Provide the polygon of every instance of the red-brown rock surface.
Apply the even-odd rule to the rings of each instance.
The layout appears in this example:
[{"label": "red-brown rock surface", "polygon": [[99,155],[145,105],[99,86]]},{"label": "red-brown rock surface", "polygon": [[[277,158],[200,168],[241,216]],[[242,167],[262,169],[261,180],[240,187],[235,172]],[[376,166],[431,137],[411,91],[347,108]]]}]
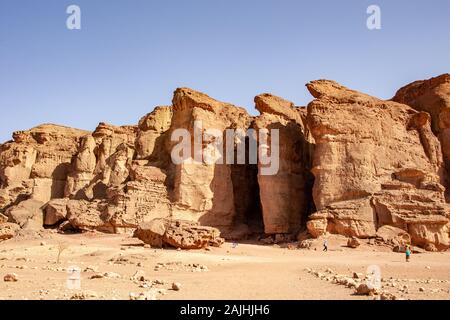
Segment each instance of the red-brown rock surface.
[{"label": "red-brown rock surface", "polygon": [[[241,200],[235,198],[236,193],[245,198],[247,190],[246,181],[241,184],[233,184],[233,180],[238,171],[231,165],[227,165],[225,159],[222,164],[208,162],[204,157],[213,154],[214,149],[206,149],[214,146],[215,141],[222,138],[226,129],[240,129],[245,130],[250,126],[251,118],[244,109],[230,104],[217,101],[202,93],[185,88],[175,90],[173,101],[173,114],[170,132],[179,129],[185,129],[190,133],[193,142],[190,156],[185,154],[186,162],[178,164],[171,164],[169,170],[172,174],[170,180],[173,204],[172,215],[175,219],[198,221],[202,224],[219,228],[226,233],[230,233],[239,216],[244,214],[246,208],[239,207],[241,212],[236,211],[237,205]],[[204,135],[203,142],[195,142],[195,130]],[[178,141],[172,142],[167,143],[167,152],[171,152],[173,147]],[[218,131],[218,137],[208,132],[208,128]],[[216,152],[222,152],[217,145]],[[198,160],[193,162],[191,159]]]},{"label": "red-brown rock surface", "polygon": [[46,202],[52,198],[63,197],[67,176],[70,170],[72,158],[76,154],[80,140],[88,132],[59,126],[45,124],[27,131],[20,131],[13,134],[14,140],[0,146],[0,206],[2,210],[27,198],[31,198],[39,201]]},{"label": "red-brown rock surface", "polygon": [[151,221],[143,223],[138,227],[133,236],[154,247],[161,247],[165,245],[183,249],[199,249],[211,246],[219,247],[225,242],[220,236],[220,231],[214,227],[201,226],[196,222],[179,220],[163,219],[155,219]]},{"label": "red-brown rock surface", "polygon": [[[51,125],[43,125],[30,130],[13,133],[14,140],[0,146],[0,240],[13,237],[21,228],[36,231],[44,227],[57,227],[61,230],[93,230],[116,233],[131,233],[137,230],[151,230],[151,240],[185,248],[195,248],[214,243],[210,238],[220,239],[219,232],[228,239],[241,239],[252,233],[266,233],[280,239],[295,235],[306,228],[314,238],[329,232],[356,238],[376,238],[388,243],[397,244],[407,237],[412,244],[431,250],[449,248],[449,207],[444,197],[450,154],[447,112],[450,107],[449,74],[426,81],[416,82],[400,90],[392,101],[384,101],[346,88],[332,81],[322,80],[310,82],[307,86],[314,98],[307,108],[295,107],[293,103],[271,94],[262,94],[255,98],[256,109],[261,113],[256,117],[250,116],[245,109],[213,99],[205,94],[186,88],[176,89],[171,106],[157,107],[133,126],[115,126],[102,123],[92,132]],[[260,160],[249,164],[251,136],[233,136],[227,141],[227,129],[242,130],[254,129],[260,147],[276,154],[271,143],[276,138],[270,134],[266,145],[258,135],[266,129],[279,129],[279,166],[274,175],[263,175],[266,165]],[[192,148],[184,160],[200,159],[200,164],[194,161],[172,162],[171,153],[180,141],[171,138],[181,128],[191,135]],[[225,145],[235,152],[242,149],[246,154],[246,163],[208,162],[226,154]],[[159,230],[155,221],[165,221],[163,233],[153,232]],[[195,132],[203,136],[202,141],[195,141]]]},{"label": "red-brown rock surface", "polygon": [[[447,171],[450,169],[450,74],[445,74],[428,80],[416,81],[400,89],[396,94],[393,101],[409,105],[416,110],[426,112],[431,115],[432,130],[440,140]],[[447,173],[446,185],[450,184],[450,178]]]},{"label": "red-brown rock surface", "polygon": [[[265,231],[268,234],[286,234],[298,232],[306,222],[308,211],[312,202],[311,192],[312,180],[310,174],[310,167],[312,152],[312,145],[308,140],[307,130],[304,123],[306,112],[306,108],[296,108],[293,103],[271,94],[262,94],[255,98],[256,109],[262,114],[255,119],[254,126],[257,130],[265,129],[269,130],[277,129],[279,133],[279,166],[277,174],[271,175],[258,174],[258,178]],[[260,162],[259,167],[263,167]]]},{"label": "red-brown rock surface", "polygon": [[446,248],[450,245],[448,228],[449,208],[444,199],[444,189],[441,184],[443,168],[439,142],[433,134],[430,125],[430,116],[424,112],[418,112],[407,106],[398,103],[380,100],[348,89],[332,81],[321,80],[308,83],[308,89],[316,99],[308,105],[308,124],[316,144],[312,171],[316,177],[313,191],[315,203],[319,211],[312,215],[308,224],[309,230],[315,237],[328,232],[363,238],[374,237],[378,228],[384,225],[392,225],[408,231],[411,236],[413,244],[424,245],[430,243],[441,248]]}]

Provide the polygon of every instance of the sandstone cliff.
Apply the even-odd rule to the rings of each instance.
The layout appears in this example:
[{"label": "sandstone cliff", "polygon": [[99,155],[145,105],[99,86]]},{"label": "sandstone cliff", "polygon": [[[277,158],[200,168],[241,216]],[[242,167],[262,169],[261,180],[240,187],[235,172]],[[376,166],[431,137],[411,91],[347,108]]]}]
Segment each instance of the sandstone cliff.
[{"label": "sandstone cliff", "polygon": [[[450,74],[445,74],[428,80],[417,81],[406,86],[400,89],[392,100],[401,103],[406,104],[419,111],[427,112],[431,117],[432,129],[435,134],[440,140],[446,168],[450,168]],[[446,185],[449,185],[450,179],[447,172]]]},{"label": "sandstone cliff", "polygon": [[309,104],[307,122],[316,143],[312,171],[316,177],[313,191],[315,203],[319,211],[313,214],[308,224],[309,231],[316,236],[329,232],[364,238],[375,237],[378,229],[384,225],[391,225],[407,231],[411,236],[413,243],[418,245],[445,248],[449,246],[448,214],[449,208],[444,199],[442,155],[438,141],[431,131],[429,113],[418,112],[407,106],[393,102],[383,101],[348,89],[332,81],[319,80],[310,83],[306,86],[316,99]]},{"label": "sandstone cliff", "polygon": [[[38,230],[44,227],[65,231],[94,230],[116,233],[131,233],[153,221],[182,221],[186,227],[192,221],[192,232],[202,229],[194,223],[217,228],[229,239],[241,239],[253,234],[293,236],[306,229],[313,238],[331,233],[360,238],[382,237],[387,227],[403,235],[407,233],[412,243],[430,250],[444,250],[450,247],[449,234],[450,208],[444,196],[449,180],[447,173],[450,163],[447,115],[450,104],[449,74],[426,81],[416,82],[401,89],[392,101],[384,101],[346,88],[333,81],[321,80],[311,82],[306,86],[315,99],[305,109],[272,94],[261,94],[255,98],[255,106],[261,115],[253,117],[243,108],[215,100],[205,94],[186,88],[176,89],[171,106],[157,107],[133,126],[115,126],[102,123],[92,132],[51,125],[45,125],[13,134],[13,140],[0,146],[0,240],[11,238],[21,229]],[[278,171],[273,175],[261,174],[267,165],[260,160],[250,162],[252,141],[272,154],[279,154]],[[192,148],[181,152],[182,162],[174,162],[170,155],[181,140],[172,138],[181,130],[188,133]],[[271,143],[276,138],[269,133],[268,142],[263,142],[259,133],[278,128],[279,144],[276,151]],[[247,134],[226,139],[230,129]],[[236,155],[239,150],[245,150],[245,162],[239,162]],[[226,161],[229,150],[233,150],[231,162]]]},{"label": "sandstone cliff", "polygon": [[311,209],[312,200],[311,189],[313,181],[310,171],[310,167],[313,148],[309,138],[305,122],[307,109],[295,107],[293,103],[270,94],[262,94],[255,98],[256,109],[262,114],[255,119],[254,126],[257,129],[279,130],[279,169],[277,174],[273,175],[258,174],[258,180],[260,191],[260,198],[264,220],[265,232],[269,234],[286,234],[298,232],[306,222],[307,214]]}]

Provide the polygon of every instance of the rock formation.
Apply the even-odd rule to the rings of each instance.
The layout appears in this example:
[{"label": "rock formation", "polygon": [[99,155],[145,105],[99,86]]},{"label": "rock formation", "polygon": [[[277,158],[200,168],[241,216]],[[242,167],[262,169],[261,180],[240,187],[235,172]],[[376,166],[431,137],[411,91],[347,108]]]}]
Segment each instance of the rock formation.
[{"label": "rock formation", "polygon": [[165,245],[183,249],[202,249],[210,246],[219,247],[224,243],[224,239],[220,237],[220,231],[214,227],[201,226],[196,222],[179,220],[163,219],[155,219],[151,221],[143,223],[137,228],[134,235],[145,243],[155,247],[162,247]]},{"label": "rock formation", "polygon": [[306,108],[296,108],[293,103],[278,97],[268,94],[262,94],[255,98],[256,109],[262,114],[255,119],[254,126],[257,130],[266,129],[270,130],[275,129],[279,131],[279,164],[278,173],[274,175],[268,175],[258,174],[258,178],[265,232],[269,234],[287,234],[297,232],[301,229],[301,226],[305,224],[312,200],[311,194],[312,180],[310,173],[310,167],[312,152],[312,145],[308,140],[308,133],[305,125],[306,113]]},{"label": "rock formation", "polygon": [[[14,140],[0,146],[0,212],[10,214],[10,220],[24,226],[29,218],[37,218],[42,220],[42,217],[36,217],[38,202],[42,206],[51,199],[64,197],[64,191],[68,175],[70,171],[72,159],[76,154],[81,138],[89,132],[53,125],[42,125],[30,130],[16,132],[12,135]],[[22,204],[25,200],[27,204]]]},{"label": "rock formation", "polygon": [[[221,163],[212,163],[206,157],[220,158],[224,152],[225,144],[220,142],[225,134],[225,129],[240,129],[245,130],[250,126],[251,118],[245,109],[217,101],[204,94],[186,88],[176,89],[173,100],[173,116],[170,131],[171,135],[176,130],[185,129],[190,135],[192,143],[191,154],[183,154],[184,162],[177,164],[170,163],[169,170],[172,174],[170,181],[173,202],[172,215],[175,219],[198,221],[203,224],[219,228],[226,233],[230,233],[238,214],[242,215],[246,208],[240,208],[241,212],[236,211],[236,202],[234,196],[236,192],[245,196],[246,188],[244,180],[242,184],[233,184],[233,174],[237,174],[231,165],[226,164],[225,158]],[[179,141],[167,141],[167,152],[170,153]]]},{"label": "rock formation", "polygon": [[[447,170],[450,168],[450,74],[445,74],[428,80],[418,81],[414,82],[400,89],[396,94],[393,101],[409,105],[416,110],[428,113],[431,117],[432,130],[439,139],[441,143],[442,151]],[[450,178],[447,173],[446,184],[448,186],[450,182]]]},{"label": "rock formation", "polygon": [[[171,106],[157,107],[133,126],[115,126],[102,123],[92,132],[51,125],[43,125],[30,130],[13,133],[13,140],[0,146],[0,240],[11,238],[21,229],[35,231],[44,227],[65,230],[94,230],[113,233],[134,233],[146,243],[192,248],[221,243],[220,232],[227,239],[241,239],[253,234],[266,234],[277,239],[288,239],[306,229],[313,238],[333,232],[354,239],[373,238],[396,244],[407,238],[414,245],[431,250],[444,250],[450,247],[449,234],[450,208],[444,197],[450,158],[446,113],[450,106],[449,74],[426,81],[416,82],[401,89],[392,101],[384,101],[346,88],[332,81],[320,80],[309,83],[307,87],[315,99],[305,109],[272,94],[260,94],[254,100],[260,116],[250,116],[244,108],[215,100],[205,94],[186,88],[176,89]],[[279,155],[275,175],[264,175],[268,165],[252,154],[252,144],[272,155]],[[277,139],[273,129],[278,129],[279,147],[271,143]],[[269,140],[263,141],[261,134],[266,133]],[[245,154],[245,159],[239,158],[238,151]]]},{"label": "rock formation", "polygon": [[432,245],[443,249],[449,247],[449,206],[445,203],[443,181],[443,166],[439,142],[431,131],[429,114],[416,111],[409,107],[395,102],[384,101],[350,90],[332,81],[319,80],[310,83],[306,86],[316,99],[309,104],[307,122],[316,143],[312,171],[315,176],[313,195],[318,211],[311,216],[307,226],[311,234],[318,236],[328,232],[363,238],[374,237],[378,228],[384,225],[391,225],[407,231],[411,236],[413,244],[425,246]]}]

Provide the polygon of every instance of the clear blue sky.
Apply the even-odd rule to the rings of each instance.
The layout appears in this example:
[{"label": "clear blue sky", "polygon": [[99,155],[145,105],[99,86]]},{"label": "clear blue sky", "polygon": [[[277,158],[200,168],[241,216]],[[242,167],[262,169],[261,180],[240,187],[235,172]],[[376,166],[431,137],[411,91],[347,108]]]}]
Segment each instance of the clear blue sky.
[{"label": "clear blue sky", "polygon": [[[253,114],[253,96],[263,92],[270,92],[294,101],[298,105],[306,105],[311,98],[303,85],[311,80],[321,78],[334,79],[349,87],[388,99],[404,84],[450,71],[450,1],[375,0],[311,1],[289,0],[71,0],[0,0],[0,141],[9,140],[12,131],[30,128],[41,123],[50,122],[91,130],[101,121],[117,124],[134,124],[155,106],[170,104],[174,88],[187,86],[204,92],[215,98],[245,107]],[[371,4],[380,5],[382,12],[382,30],[370,32],[366,27],[366,9]],[[66,7],[71,4],[80,5],[82,12],[82,30],[74,31],[66,29]]]}]

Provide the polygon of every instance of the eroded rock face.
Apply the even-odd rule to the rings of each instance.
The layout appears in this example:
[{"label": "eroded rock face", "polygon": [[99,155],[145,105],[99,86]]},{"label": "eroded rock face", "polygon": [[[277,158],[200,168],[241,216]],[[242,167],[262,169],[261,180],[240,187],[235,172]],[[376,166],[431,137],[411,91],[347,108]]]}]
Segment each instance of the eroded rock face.
[{"label": "eroded rock face", "polygon": [[14,140],[0,146],[0,211],[2,212],[12,205],[16,205],[22,201],[31,198],[38,201],[46,202],[53,198],[63,198],[67,175],[70,169],[72,158],[76,153],[80,139],[88,132],[54,125],[42,125],[27,131],[20,131],[13,134]]},{"label": "eroded rock face", "polygon": [[128,232],[137,228],[140,223],[157,218],[163,218],[170,217],[171,213],[171,205],[166,184],[167,175],[164,170],[156,167],[145,165],[145,162],[139,161],[135,161],[131,166],[129,180],[121,187],[110,188],[108,191],[108,204],[107,211],[116,232]]},{"label": "eroded rock face", "polygon": [[[93,133],[83,138],[66,185],[66,196],[74,200],[79,200],[78,204],[72,201],[70,210],[69,221],[74,228],[83,230],[88,229],[100,229],[107,232],[124,233],[132,232],[141,222],[151,219],[170,216],[171,210],[164,167],[168,166],[169,156],[165,150],[165,141],[172,115],[171,107],[156,107],[154,111],[148,114],[140,120],[138,126],[113,126],[101,123]],[[83,213],[87,205],[89,210]]]},{"label": "eroded rock face", "polygon": [[[226,129],[241,129],[246,131],[251,122],[251,118],[244,109],[225,103],[217,101],[202,93],[185,88],[175,90],[173,101],[173,114],[170,132],[181,129],[185,129],[190,133],[192,140],[192,149],[190,155],[183,155],[186,160],[178,164],[171,165],[169,171],[173,173],[171,178],[173,209],[172,214],[175,219],[198,221],[202,224],[216,227],[225,233],[230,232],[237,217],[234,195],[234,189],[240,186],[233,185],[232,170],[231,165],[214,163],[205,159],[206,156],[216,157],[220,151],[218,147],[213,150],[215,141],[222,138]],[[166,150],[170,153],[179,141],[169,141]],[[194,138],[197,136],[204,141],[199,141]],[[216,132],[208,132],[208,129],[214,129]]]},{"label": "eroded rock face", "polygon": [[[139,160],[144,159],[156,162],[161,167],[165,167],[170,160],[167,153],[165,151],[165,141],[167,138],[165,134],[170,128],[172,117],[172,106],[165,106],[163,107],[156,107],[154,111],[140,119],[138,127],[138,132],[135,144],[137,156],[135,157]],[[162,157],[166,153],[166,158]]]},{"label": "eroded rock face", "polygon": [[107,203],[103,201],[99,200],[88,201],[84,200],[70,200],[67,204],[67,219],[71,225],[75,228],[80,230],[87,231],[96,230],[104,232],[113,233],[114,229],[110,222],[110,218],[106,213]]},{"label": "eroded rock face", "polygon": [[[440,140],[447,170],[448,172],[450,168],[450,74],[445,74],[428,80],[417,81],[405,86],[398,91],[392,100],[401,103],[408,105],[416,110],[426,112],[431,115],[431,122],[433,131]],[[447,173],[446,183],[449,185],[450,179]]]},{"label": "eroded rock face", "polygon": [[187,249],[200,249],[211,246],[219,247],[225,242],[220,236],[220,231],[217,229],[212,227],[200,226],[198,222],[166,219],[155,219],[155,220],[141,224],[135,232],[134,235],[145,243],[155,247],[161,247],[165,244],[176,248]]},{"label": "eroded rock face", "polygon": [[262,114],[254,120],[254,126],[258,131],[265,128],[269,132],[274,129],[279,131],[279,159],[278,170],[275,175],[265,175],[260,173],[263,165],[259,162],[260,171],[258,175],[258,180],[264,221],[265,233],[270,234],[284,234],[297,233],[306,221],[312,201],[311,190],[313,180],[310,173],[311,158],[313,149],[312,144],[308,140],[308,135],[304,123],[306,108],[296,108],[293,103],[271,94],[263,94],[255,97],[256,109]]},{"label": "eroded rock face", "polygon": [[29,199],[24,201],[23,201],[16,205],[11,207],[6,210],[6,214],[9,218],[8,221],[14,223],[18,224],[21,228],[29,230],[39,230],[43,228],[44,222],[44,214],[42,209],[45,203],[34,199]]},{"label": "eroded rock face", "polygon": [[134,157],[135,149],[134,147],[138,129],[134,126],[112,126],[101,122],[94,132],[90,135],[84,137],[79,149],[75,160],[72,166],[72,170],[67,181],[65,196],[71,198],[89,200],[106,198],[106,190],[109,185],[119,185],[127,179],[129,173],[128,167]]},{"label": "eroded rock face", "polygon": [[332,81],[321,80],[308,83],[307,88],[316,99],[309,104],[307,122],[316,144],[312,171],[316,177],[313,191],[315,203],[319,211],[311,216],[308,228],[313,235],[318,236],[326,231],[361,238],[374,237],[378,228],[384,225],[396,226],[410,233],[413,244],[423,245],[431,243],[442,248],[449,247],[448,226],[447,228],[449,207],[444,201],[443,174],[442,158],[439,143],[431,131],[429,114],[422,112],[418,112],[407,106],[393,102],[383,101],[348,89]]},{"label": "eroded rock face", "polygon": [[[61,230],[95,230],[114,233],[141,233],[146,242],[190,248],[221,244],[220,233],[230,239],[241,239],[252,233],[265,233],[276,239],[288,238],[306,226],[311,236],[318,237],[328,232],[357,238],[377,238],[393,245],[408,236],[411,243],[430,250],[443,250],[449,247],[449,206],[445,200],[445,163],[448,167],[447,110],[449,106],[449,75],[412,84],[400,90],[394,99],[399,102],[385,101],[348,89],[332,81],[321,80],[308,83],[308,89],[315,98],[305,109],[272,94],[261,94],[254,99],[260,115],[252,118],[243,108],[215,100],[205,94],[186,88],[176,89],[171,106],[159,107],[139,120],[136,126],[116,126],[100,123],[93,133],[52,125],[43,125],[27,131],[13,133],[14,140],[0,146],[0,234],[5,239],[14,235],[18,228],[36,230],[45,227],[57,227]],[[266,129],[279,129],[279,165],[274,175],[261,174],[266,167],[260,160],[249,164],[251,137],[227,136],[227,128],[247,133],[253,128],[257,134]],[[190,134],[191,149],[182,155],[185,161],[174,162],[170,155],[181,141],[171,139],[180,129]],[[246,154],[246,163],[213,162],[225,153],[224,147],[229,147],[235,153],[242,148]],[[259,139],[258,144],[273,153],[271,142],[275,138],[270,134],[266,145]]]}]

